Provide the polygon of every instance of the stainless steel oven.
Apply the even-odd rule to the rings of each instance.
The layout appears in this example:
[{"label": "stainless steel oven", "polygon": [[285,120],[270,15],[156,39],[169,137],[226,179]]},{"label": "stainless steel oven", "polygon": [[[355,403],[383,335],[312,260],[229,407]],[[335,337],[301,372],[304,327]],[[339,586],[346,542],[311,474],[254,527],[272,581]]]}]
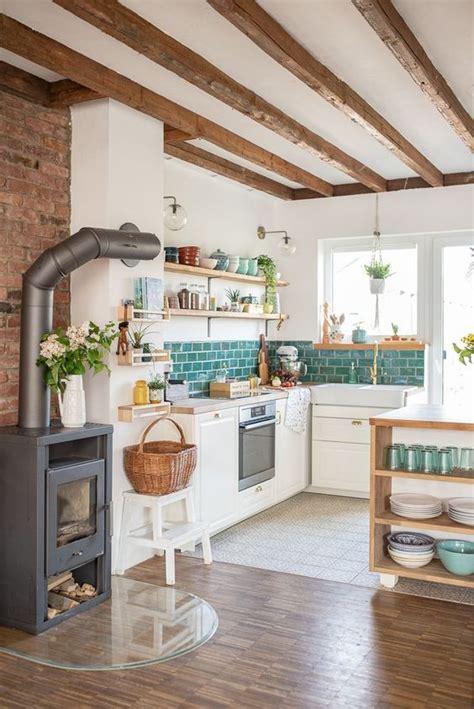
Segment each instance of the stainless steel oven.
[{"label": "stainless steel oven", "polygon": [[240,407],[239,424],[239,492],[274,477],[275,473],[275,439],[276,405],[274,401],[263,404]]}]

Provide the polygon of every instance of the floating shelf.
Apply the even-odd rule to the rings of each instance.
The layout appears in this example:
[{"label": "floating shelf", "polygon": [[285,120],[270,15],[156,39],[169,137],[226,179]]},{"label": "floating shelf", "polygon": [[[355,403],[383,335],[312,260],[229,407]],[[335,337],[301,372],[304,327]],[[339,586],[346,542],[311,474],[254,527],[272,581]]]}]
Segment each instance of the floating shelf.
[{"label": "floating shelf", "polygon": [[[170,354],[168,350],[157,350],[147,353],[139,352],[141,353],[136,353],[130,348],[127,353],[117,355],[117,361],[118,365],[123,366],[135,367],[142,366],[149,366],[153,363],[169,363],[171,360]],[[148,361],[142,361],[142,357],[146,357]]]},{"label": "floating shelf", "polygon": [[170,322],[170,313],[169,309],[155,310],[137,309],[130,305],[131,306],[118,306],[117,313],[117,318],[120,322],[125,320],[129,322],[149,323]]},{"label": "floating shelf", "polygon": [[239,319],[258,320],[269,321],[282,321],[287,320],[289,316],[285,314],[267,314],[241,313],[226,311],[189,310],[187,309],[171,309],[170,312],[171,316],[192,317],[220,318]]},{"label": "floating shelf", "polygon": [[382,560],[376,563],[370,571],[383,574],[390,574],[403,577],[419,579],[427,581],[453,585],[469,588],[474,588],[474,577],[462,576],[455,575],[446,570],[438,560],[433,560],[427,565],[423,567],[414,569],[409,569],[400,565],[395,563],[391,558],[384,556]]},{"label": "floating shelf", "polygon": [[[258,276],[251,276],[223,271],[190,266],[168,262],[164,262],[164,269],[166,272],[170,272],[182,274],[188,274],[198,276],[203,276],[209,278],[218,278],[226,280],[254,284],[265,285],[265,278]],[[277,282],[277,286],[282,287],[289,285],[287,281],[281,280]]]},{"label": "floating shelf", "polygon": [[160,402],[162,403],[139,405],[124,405],[118,407],[118,420],[122,422],[132,422],[139,419],[169,414],[170,410],[170,404],[167,402]]},{"label": "floating shelf", "polygon": [[416,472],[400,470],[389,470],[381,469],[375,471],[375,475],[379,477],[400,478],[427,480],[432,480],[438,482],[465,483],[470,484],[474,484],[474,471],[465,471],[458,469],[453,473],[444,475],[431,473]]},{"label": "floating shelf", "polygon": [[387,510],[382,513],[375,515],[374,523],[380,525],[390,525],[394,526],[419,528],[427,530],[447,532],[453,532],[471,535],[474,534],[474,527],[462,524],[450,519],[446,512],[437,517],[429,519],[413,519],[396,515],[390,511]]},{"label": "floating shelf", "polygon": [[[401,350],[414,351],[412,350],[422,351],[426,348],[427,343],[416,341],[384,341],[378,342],[379,350]],[[375,343],[371,343],[357,344],[345,342],[339,343],[314,343],[313,348],[317,350],[373,350]]]}]

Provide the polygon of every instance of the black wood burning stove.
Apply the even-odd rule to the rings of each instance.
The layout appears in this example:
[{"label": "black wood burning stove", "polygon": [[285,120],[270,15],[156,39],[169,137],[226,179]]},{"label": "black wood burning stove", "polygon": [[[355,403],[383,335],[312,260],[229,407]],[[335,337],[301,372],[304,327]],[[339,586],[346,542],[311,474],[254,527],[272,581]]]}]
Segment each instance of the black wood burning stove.
[{"label": "black wood burning stove", "polygon": [[[82,427],[73,429],[50,425],[49,392],[44,383],[41,369],[36,366],[41,335],[52,330],[53,295],[56,284],[67,275],[93,258],[121,258],[128,266],[140,259],[151,260],[158,255],[161,247],[159,239],[153,234],[140,233],[134,225],[128,224],[119,230],[85,228],[42,254],[23,277],[21,322],[19,426],[0,428],[0,623],[36,634],[108,598],[111,591],[111,554],[112,426],[89,423]],[[88,585],[94,595],[86,595],[64,607],[62,599],[54,598],[63,607],[48,609],[48,587],[56,586],[62,574],[72,571],[76,584]]]}]

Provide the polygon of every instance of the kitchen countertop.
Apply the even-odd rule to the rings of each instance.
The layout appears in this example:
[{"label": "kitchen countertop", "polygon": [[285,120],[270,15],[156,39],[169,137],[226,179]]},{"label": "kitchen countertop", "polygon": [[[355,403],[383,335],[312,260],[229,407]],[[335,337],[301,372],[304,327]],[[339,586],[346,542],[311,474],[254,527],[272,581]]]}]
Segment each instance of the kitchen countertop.
[{"label": "kitchen countertop", "polygon": [[181,400],[171,405],[171,413],[178,414],[198,414],[227,409],[254,403],[259,404],[269,401],[286,398],[289,392],[277,389],[272,390],[258,391],[253,395],[242,397],[238,397],[231,399],[209,398],[189,398]]},{"label": "kitchen countertop", "polygon": [[471,412],[458,409],[454,409],[439,405],[409,405],[406,407],[394,410],[371,418],[369,424],[380,426],[390,426],[412,428],[420,427],[424,428],[474,431],[474,418]]}]

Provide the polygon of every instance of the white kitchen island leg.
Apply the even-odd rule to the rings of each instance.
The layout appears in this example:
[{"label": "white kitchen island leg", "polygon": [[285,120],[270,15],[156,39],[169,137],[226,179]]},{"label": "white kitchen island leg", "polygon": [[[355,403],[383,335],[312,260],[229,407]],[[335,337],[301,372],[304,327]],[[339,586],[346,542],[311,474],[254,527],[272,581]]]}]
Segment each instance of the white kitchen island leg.
[{"label": "white kitchen island leg", "polygon": [[387,588],[394,588],[398,582],[399,581],[399,577],[395,575],[383,573],[381,573],[380,576],[380,581],[381,585]]}]

